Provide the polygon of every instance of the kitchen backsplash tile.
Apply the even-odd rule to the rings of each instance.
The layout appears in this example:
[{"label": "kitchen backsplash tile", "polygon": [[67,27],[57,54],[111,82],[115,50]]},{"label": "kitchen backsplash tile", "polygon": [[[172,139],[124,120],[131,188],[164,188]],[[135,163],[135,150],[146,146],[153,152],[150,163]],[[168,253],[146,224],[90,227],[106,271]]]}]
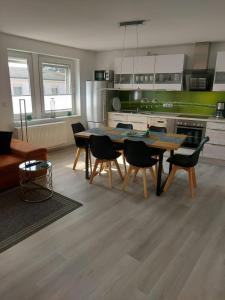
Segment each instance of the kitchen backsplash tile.
[{"label": "kitchen backsplash tile", "polygon": [[122,107],[121,109],[125,109],[134,110],[138,109],[144,111],[172,112],[179,113],[190,113],[204,115],[215,115],[215,106],[218,101],[225,101],[225,92],[205,92],[177,91],[142,91],[141,100],[133,100],[133,91],[118,91],[117,94],[121,101]]}]

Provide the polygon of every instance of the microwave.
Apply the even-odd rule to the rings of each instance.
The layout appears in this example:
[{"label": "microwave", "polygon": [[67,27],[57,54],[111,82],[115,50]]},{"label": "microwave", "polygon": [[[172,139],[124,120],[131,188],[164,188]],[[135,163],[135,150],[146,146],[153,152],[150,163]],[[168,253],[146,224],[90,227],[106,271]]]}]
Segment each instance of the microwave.
[{"label": "microwave", "polygon": [[184,90],[193,91],[208,91],[212,90],[213,80],[214,71],[213,73],[213,70],[208,69],[210,70],[193,70],[188,72],[186,71],[184,79]]},{"label": "microwave", "polygon": [[95,70],[94,73],[94,80],[99,81],[108,81],[113,82],[114,78],[114,72],[111,70]]}]

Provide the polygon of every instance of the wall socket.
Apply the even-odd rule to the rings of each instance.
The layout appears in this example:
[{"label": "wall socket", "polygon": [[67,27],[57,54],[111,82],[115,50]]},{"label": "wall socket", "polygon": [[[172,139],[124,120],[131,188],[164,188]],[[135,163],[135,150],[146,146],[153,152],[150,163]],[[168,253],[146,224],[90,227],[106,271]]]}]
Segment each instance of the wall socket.
[{"label": "wall socket", "polygon": [[166,108],[172,108],[173,107],[173,103],[163,103],[163,107]]}]

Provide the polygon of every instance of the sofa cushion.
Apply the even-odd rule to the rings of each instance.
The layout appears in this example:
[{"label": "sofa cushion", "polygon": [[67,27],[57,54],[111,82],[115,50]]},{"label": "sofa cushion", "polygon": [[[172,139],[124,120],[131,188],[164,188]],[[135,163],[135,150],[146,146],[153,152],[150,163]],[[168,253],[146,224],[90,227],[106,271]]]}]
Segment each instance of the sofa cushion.
[{"label": "sofa cushion", "polygon": [[45,148],[33,145],[24,141],[23,141],[16,139],[12,139],[11,143],[11,147],[12,153],[13,155],[21,157],[25,160],[38,159],[36,158],[42,157],[42,159],[46,159],[47,155],[47,149]]},{"label": "sofa cushion", "polygon": [[6,173],[13,172],[17,171],[19,164],[23,162],[24,161],[23,158],[13,155],[2,154],[0,157],[0,174],[2,175]]},{"label": "sofa cushion", "polygon": [[10,144],[11,144],[12,132],[6,131],[0,131],[0,154],[7,154],[11,153]]}]

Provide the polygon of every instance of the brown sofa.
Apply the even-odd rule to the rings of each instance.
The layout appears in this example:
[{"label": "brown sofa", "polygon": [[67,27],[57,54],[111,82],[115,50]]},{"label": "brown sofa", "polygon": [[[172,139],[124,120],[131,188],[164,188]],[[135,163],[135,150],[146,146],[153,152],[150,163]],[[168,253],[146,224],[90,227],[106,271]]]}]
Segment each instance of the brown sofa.
[{"label": "brown sofa", "polygon": [[37,160],[47,160],[47,149],[35,146],[23,141],[16,139],[12,139],[11,144],[11,154],[4,154],[0,155],[0,190],[14,186],[19,184],[19,173],[18,168],[19,164],[25,161],[34,159]]}]

